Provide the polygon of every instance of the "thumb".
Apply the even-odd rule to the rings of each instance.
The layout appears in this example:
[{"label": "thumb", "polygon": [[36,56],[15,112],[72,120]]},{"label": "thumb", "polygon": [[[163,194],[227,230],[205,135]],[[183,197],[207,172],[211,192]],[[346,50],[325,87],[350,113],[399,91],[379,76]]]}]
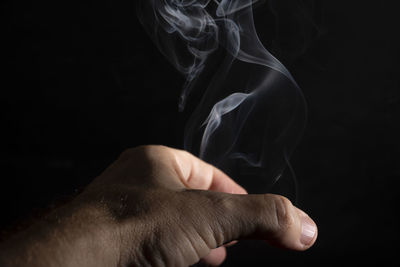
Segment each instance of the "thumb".
[{"label": "thumb", "polygon": [[313,245],[317,237],[317,227],[313,220],[305,213],[296,207],[286,198],[282,196],[272,194],[258,195],[236,195],[223,193],[207,192],[206,194],[212,199],[208,214],[207,218],[215,239],[218,246],[225,244],[233,240],[242,239],[262,239],[275,246],[295,250],[305,250]]}]

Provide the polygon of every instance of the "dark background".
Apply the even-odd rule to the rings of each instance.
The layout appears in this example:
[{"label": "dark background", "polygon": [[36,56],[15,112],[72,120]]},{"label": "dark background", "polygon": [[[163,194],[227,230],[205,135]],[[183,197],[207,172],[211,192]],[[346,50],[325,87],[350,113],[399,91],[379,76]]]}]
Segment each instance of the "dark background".
[{"label": "dark background", "polygon": [[[1,227],[3,236],[15,230],[15,225],[20,225],[77,192],[99,174],[123,149],[143,144],[161,144],[182,148],[183,127],[188,114],[178,112],[177,103],[183,79],[162,57],[137,21],[135,13],[135,1],[1,1],[1,80],[1,180],[0,191]],[[290,70],[302,88],[308,103],[309,119],[304,137],[292,157],[292,161],[300,187],[297,204],[314,218],[319,227],[319,238],[314,247],[305,253],[282,251],[272,248],[261,242],[244,241],[229,249],[230,254],[224,266],[286,265],[312,262],[326,265],[333,262],[354,263],[397,263],[399,231],[398,212],[400,165],[400,97],[399,32],[400,18],[395,1],[326,1],[274,0],[256,9],[256,25],[263,42]]]}]

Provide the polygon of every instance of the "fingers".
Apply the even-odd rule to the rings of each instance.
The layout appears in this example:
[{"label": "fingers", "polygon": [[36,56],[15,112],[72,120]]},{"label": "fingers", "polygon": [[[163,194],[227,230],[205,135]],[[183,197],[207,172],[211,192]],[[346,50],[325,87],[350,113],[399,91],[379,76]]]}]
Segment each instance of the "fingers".
[{"label": "fingers", "polygon": [[293,206],[289,200],[281,196],[271,194],[261,195],[237,195],[209,192],[197,192],[200,194],[206,194],[211,200],[211,205],[206,207],[207,213],[212,215],[205,217],[212,229],[216,243],[219,246],[232,240],[241,239],[263,239],[275,246],[281,247],[293,250],[305,250],[312,246],[316,239],[317,235],[317,228],[312,219],[307,216],[304,212]]},{"label": "fingers", "polygon": [[235,182],[220,170],[185,151],[181,150],[171,149],[174,161],[174,168],[181,182],[188,188],[214,191],[219,192],[224,192],[234,194],[247,194],[246,190]]}]

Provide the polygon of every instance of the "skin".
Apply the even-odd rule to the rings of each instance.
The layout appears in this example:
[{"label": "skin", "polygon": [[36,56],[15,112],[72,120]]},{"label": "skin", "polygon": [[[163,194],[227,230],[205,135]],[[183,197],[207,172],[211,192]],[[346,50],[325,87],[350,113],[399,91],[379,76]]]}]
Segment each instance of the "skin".
[{"label": "skin", "polygon": [[226,257],[225,244],[242,239],[262,239],[273,245],[293,250],[306,250],[315,242],[317,235],[315,223],[303,212],[292,205],[289,200],[281,196],[269,194],[261,195],[247,195],[246,191],[221,171],[186,152],[161,146],[142,146],[125,152],[70,203],[53,211],[39,222],[0,245],[0,266],[108,266],[188,266],[201,260],[210,265],[220,265]]}]

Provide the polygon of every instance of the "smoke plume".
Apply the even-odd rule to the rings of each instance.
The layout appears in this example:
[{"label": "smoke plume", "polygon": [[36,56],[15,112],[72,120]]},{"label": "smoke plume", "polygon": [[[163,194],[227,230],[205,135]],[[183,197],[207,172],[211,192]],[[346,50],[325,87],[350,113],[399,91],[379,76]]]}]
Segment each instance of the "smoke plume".
[{"label": "smoke plume", "polygon": [[[304,128],[306,112],[303,96],[296,82],[288,70],[264,47],[257,34],[253,18],[253,4],[258,0],[140,0],[138,7],[139,18],[159,49],[185,78],[185,82],[179,103],[180,110],[184,110],[191,96],[196,91],[203,92],[202,97],[196,101],[196,107],[186,125],[184,145],[185,149],[199,156],[206,161],[220,168],[232,177],[242,183],[251,180],[259,185],[261,191],[265,191],[280,178],[289,165],[288,160]],[[221,60],[221,51],[225,51]]]}]

